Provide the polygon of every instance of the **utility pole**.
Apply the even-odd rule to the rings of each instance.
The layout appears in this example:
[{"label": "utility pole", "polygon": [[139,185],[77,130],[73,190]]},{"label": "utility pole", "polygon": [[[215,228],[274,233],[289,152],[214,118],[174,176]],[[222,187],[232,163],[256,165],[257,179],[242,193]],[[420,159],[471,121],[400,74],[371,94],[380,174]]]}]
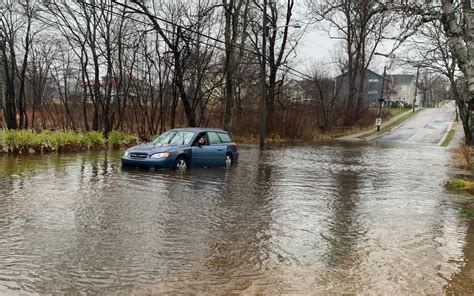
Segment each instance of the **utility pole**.
[{"label": "utility pole", "polygon": [[387,66],[385,65],[384,67],[382,85],[381,96],[379,100],[379,109],[376,120],[377,131],[380,131],[381,122],[382,122],[381,118],[382,112],[382,105],[384,101],[384,92],[386,76],[386,72]]},{"label": "utility pole", "polygon": [[[5,93],[4,84],[5,78],[4,73],[3,56],[0,56],[0,112],[3,113],[4,101],[4,97]],[[4,45],[4,41],[1,35],[0,36],[0,47],[3,51]],[[0,118],[1,116],[3,119],[3,114],[0,114]]]},{"label": "utility pole", "polygon": [[259,146],[260,150],[265,150],[265,143],[266,121],[267,96],[266,77],[266,45],[267,23],[267,10],[266,12],[267,4],[267,0],[263,0],[263,11],[262,28],[263,32],[262,37],[261,63],[261,90],[260,113],[260,137]]},{"label": "utility pole", "polygon": [[417,94],[418,87],[418,83],[420,68],[420,67],[418,64],[416,77],[415,84],[415,88],[414,97],[413,101],[412,112],[415,112],[415,106]]}]

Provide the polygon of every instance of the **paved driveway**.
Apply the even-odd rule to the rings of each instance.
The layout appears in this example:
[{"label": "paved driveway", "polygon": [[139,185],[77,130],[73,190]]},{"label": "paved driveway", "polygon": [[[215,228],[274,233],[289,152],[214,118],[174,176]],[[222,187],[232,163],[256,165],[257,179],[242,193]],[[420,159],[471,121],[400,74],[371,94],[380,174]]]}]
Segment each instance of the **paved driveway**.
[{"label": "paved driveway", "polygon": [[402,125],[394,130],[371,139],[371,141],[388,141],[425,144],[437,145],[441,140],[449,128],[453,119],[455,112],[454,102],[451,102],[440,108],[426,109],[420,112]]}]

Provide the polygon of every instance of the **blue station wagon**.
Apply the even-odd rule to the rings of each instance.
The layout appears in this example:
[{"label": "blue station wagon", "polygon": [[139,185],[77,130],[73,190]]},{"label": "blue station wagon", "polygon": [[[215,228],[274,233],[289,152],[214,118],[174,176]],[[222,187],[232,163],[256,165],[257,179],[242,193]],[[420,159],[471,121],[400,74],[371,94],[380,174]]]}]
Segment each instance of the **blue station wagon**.
[{"label": "blue station wagon", "polygon": [[228,133],[222,129],[206,128],[179,128],[165,132],[151,142],[144,144],[135,146],[127,149],[122,157],[122,166],[141,166],[157,168],[170,168],[174,169],[185,170],[190,167],[206,167],[229,166],[238,161],[239,154],[237,148],[237,144],[233,141]]}]

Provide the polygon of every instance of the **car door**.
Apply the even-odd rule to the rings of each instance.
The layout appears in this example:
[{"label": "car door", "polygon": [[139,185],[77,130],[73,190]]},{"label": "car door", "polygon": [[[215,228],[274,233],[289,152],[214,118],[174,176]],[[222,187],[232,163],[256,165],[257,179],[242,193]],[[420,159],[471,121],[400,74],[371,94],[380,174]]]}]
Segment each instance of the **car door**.
[{"label": "car door", "polygon": [[[206,164],[210,162],[210,152],[209,141],[205,132],[197,136],[196,139],[192,145],[191,152],[192,150],[192,156],[191,165],[194,167],[202,167],[207,166]],[[198,139],[205,136],[206,140],[204,144],[198,144]]]},{"label": "car door", "polygon": [[226,149],[226,145],[222,143],[221,144],[221,139],[219,137],[216,132],[207,132],[207,136],[209,141],[209,153],[208,162],[209,160],[208,166],[225,166]]}]

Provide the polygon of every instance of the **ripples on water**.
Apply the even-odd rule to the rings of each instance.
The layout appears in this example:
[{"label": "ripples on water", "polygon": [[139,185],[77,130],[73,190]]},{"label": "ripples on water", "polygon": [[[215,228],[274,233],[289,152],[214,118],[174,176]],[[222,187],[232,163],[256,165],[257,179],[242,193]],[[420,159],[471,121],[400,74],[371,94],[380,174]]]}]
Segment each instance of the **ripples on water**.
[{"label": "ripples on water", "polygon": [[440,183],[448,178],[451,168],[447,164],[449,157],[447,150],[437,147],[429,147],[338,144],[331,143],[314,146],[274,147],[263,153],[253,146],[242,147],[240,164],[230,169],[194,169],[184,173],[169,171],[121,170],[118,153],[98,153],[20,157],[0,157],[0,293],[124,293],[195,292],[300,293],[328,292],[339,293],[437,293],[472,290],[472,263],[473,227],[457,217],[462,198],[447,194]]}]

